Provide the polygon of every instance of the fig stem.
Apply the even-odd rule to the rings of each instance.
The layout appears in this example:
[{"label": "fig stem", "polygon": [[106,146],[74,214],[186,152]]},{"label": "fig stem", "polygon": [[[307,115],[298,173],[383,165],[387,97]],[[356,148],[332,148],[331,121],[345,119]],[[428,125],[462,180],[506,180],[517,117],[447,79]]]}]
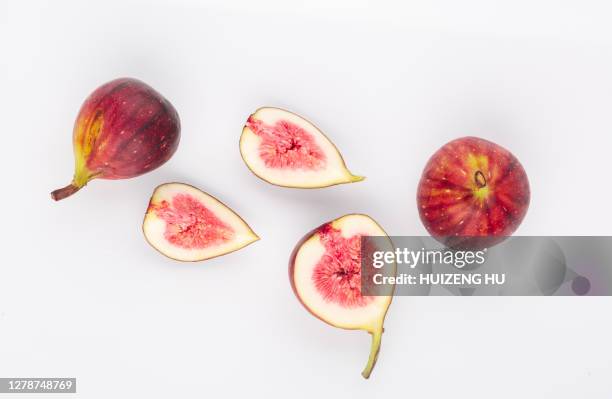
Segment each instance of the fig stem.
[{"label": "fig stem", "polygon": [[480,188],[484,188],[486,185],[486,179],[484,175],[481,171],[477,171],[474,176],[474,181],[475,179],[476,185]]},{"label": "fig stem", "polygon": [[372,340],[371,349],[369,357],[368,362],[365,368],[362,372],[362,376],[366,379],[368,379],[376,363],[380,349],[381,341],[383,332],[382,327],[378,327],[375,331],[369,333],[372,335]]},{"label": "fig stem", "polygon": [[62,188],[55,190],[51,193],[51,198],[56,201],[58,201],[68,197],[72,195],[78,191],[82,187],[79,187],[73,183],[70,184]]}]

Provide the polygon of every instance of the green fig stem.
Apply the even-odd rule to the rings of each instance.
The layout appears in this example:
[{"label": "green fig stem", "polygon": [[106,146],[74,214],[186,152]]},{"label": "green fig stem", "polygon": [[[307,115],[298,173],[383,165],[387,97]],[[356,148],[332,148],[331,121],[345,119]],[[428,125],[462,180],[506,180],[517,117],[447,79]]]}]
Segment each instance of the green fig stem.
[{"label": "green fig stem", "polygon": [[351,175],[350,180],[352,182],[357,182],[365,180],[365,176],[361,176]]},{"label": "green fig stem", "polygon": [[55,190],[51,193],[51,198],[56,201],[58,201],[68,197],[72,195],[82,188],[78,186],[73,183],[70,184],[62,188]]},{"label": "green fig stem", "polygon": [[365,368],[362,372],[362,376],[366,379],[368,379],[376,363],[380,349],[381,342],[383,330],[382,325],[374,331],[370,333],[372,337],[371,349],[369,357],[368,362]]}]

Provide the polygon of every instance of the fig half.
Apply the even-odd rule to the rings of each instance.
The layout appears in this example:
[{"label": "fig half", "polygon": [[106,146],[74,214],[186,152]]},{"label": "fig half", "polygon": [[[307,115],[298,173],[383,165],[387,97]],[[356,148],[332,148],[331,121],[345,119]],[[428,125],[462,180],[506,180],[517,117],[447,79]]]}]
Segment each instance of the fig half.
[{"label": "fig half", "polygon": [[[361,260],[362,254],[368,254],[371,250],[394,251],[391,241],[383,229],[371,217],[361,214],[349,214],[322,225],[306,235],[296,246],[291,256],[289,264],[289,277],[294,293],[305,308],[316,317],[333,326],[345,329],[358,329],[367,331],[373,336],[368,362],[362,373],[363,378],[369,378],[378,356],[382,337],[384,320],[393,295],[393,287],[386,287],[375,296],[362,296],[362,271]],[[376,240],[377,248],[362,251],[363,237],[380,236],[383,240]],[[395,275],[397,266],[393,263],[386,272]]]},{"label": "fig half", "polygon": [[154,248],[167,257],[181,261],[200,261],[223,255],[240,249],[260,239],[246,223],[243,219],[214,197],[192,186],[181,183],[167,183],[159,186],[155,189],[149,203],[143,223],[143,231],[146,239]]},{"label": "fig half", "polygon": [[335,145],[313,124],[300,116],[282,109],[270,107],[264,107],[259,109],[249,117],[243,129],[240,140],[240,149],[241,155],[248,168],[258,177],[272,184],[285,187],[300,188],[319,188],[340,184],[362,181],[364,177],[354,175],[348,170],[342,157]]}]

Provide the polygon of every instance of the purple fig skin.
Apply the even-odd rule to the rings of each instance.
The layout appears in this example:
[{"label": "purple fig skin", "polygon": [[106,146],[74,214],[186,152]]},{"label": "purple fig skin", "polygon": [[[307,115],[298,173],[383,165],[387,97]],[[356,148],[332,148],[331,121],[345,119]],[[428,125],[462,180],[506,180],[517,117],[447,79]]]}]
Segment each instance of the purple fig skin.
[{"label": "purple fig skin", "polygon": [[130,78],[120,78],[107,83],[96,89],[83,103],[74,125],[73,138],[75,161],[75,172],[73,180],[68,186],[54,191],[51,195],[54,200],[60,200],[73,194],[94,178],[109,179],[124,179],[138,176],[157,168],[166,162],[176,151],[180,138],[180,122],[177,112],[170,102],[152,88],[143,82]]},{"label": "purple fig skin", "polygon": [[301,238],[295,246],[290,256],[289,263],[288,273],[291,287],[294,294],[298,300],[310,314],[329,325],[333,326],[333,325],[319,316],[314,310],[310,308],[303,302],[298,293],[295,283],[294,279],[295,261],[298,253],[303,244],[326,225],[330,223],[328,222],[317,227],[309,232]]}]

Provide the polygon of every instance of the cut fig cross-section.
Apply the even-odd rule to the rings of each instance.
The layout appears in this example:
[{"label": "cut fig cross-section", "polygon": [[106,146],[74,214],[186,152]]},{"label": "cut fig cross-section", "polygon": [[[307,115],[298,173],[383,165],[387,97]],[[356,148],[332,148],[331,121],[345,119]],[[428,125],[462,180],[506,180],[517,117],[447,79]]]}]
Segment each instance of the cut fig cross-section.
[{"label": "cut fig cross-section", "polygon": [[[322,225],[306,235],[296,246],[291,256],[289,264],[289,277],[294,293],[305,308],[316,317],[333,326],[345,329],[360,329],[368,332],[373,336],[368,362],[362,373],[364,378],[369,378],[379,353],[384,320],[393,295],[393,286],[386,286],[374,296],[366,296],[362,294],[362,254],[368,256],[370,250],[393,251],[393,245],[383,229],[371,217],[361,214],[349,214]],[[361,246],[370,240],[362,240],[362,237],[370,237],[383,238],[377,240],[376,248],[363,251]],[[386,275],[396,275],[396,264],[387,265]],[[369,269],[363,269],[367,274]]]},{"label": "cut fig cross-section", "polygon": [[239,216],[217,199],[190,185],[179,183],[167,183],[159,186],[155,189],[149,203],[143,223],[143,231],[146,239],[154,248],[167,257],[181,261],[200,261],[223,255],[240,249],[260,239]]},{"label": "cut fig cross-section", "polygon": [[282,109],[270,107],[265,107],[259,109],[249,117],[243,129],[240,141],[240,149],[242,157],[247,166],[255,175],[272,184],[286,187],[299,188],[317,188],[361,181],[364,177],[354,175],[348,170],[342,157],[335,145],[313,124],[300,116]]}]

